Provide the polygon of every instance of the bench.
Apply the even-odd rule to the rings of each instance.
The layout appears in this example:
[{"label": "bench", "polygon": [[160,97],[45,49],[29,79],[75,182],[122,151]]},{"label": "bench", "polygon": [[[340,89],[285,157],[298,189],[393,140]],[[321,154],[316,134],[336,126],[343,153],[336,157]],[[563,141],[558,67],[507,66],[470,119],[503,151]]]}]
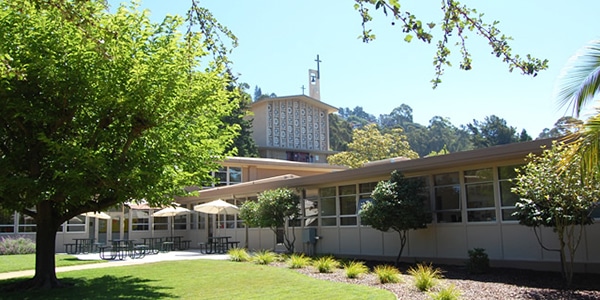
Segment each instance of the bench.
[{"label": "bench", "polygon": [[163,242],[162,244],[161,251],[164,252],[168,252],[173,250],[174,244],[173,242]]},{"label": "bench", "polygon": [[145,256],[149,249],[149,246],[144,244],[139,244],[134,246],[132,251],[131,256],[132,259],[141,258],[145,257]]},{"label": "bench", "polygon": [[65,252],[68,254],[76,254],[78,249],[77,248],[77,244],[73,243],[67,243],[69,244],[64,244],[65,248]]},{"label": "bench", "polygon": [[102,260],[113,260],[116,258],[117,254],[116,252],[112,251],[112,246],[108,245],[100,245],[99,247],[98,245],[99,255]]},{"label": "bench", "polygon": [[179,246],[179,250],[185,250],[190,248],[191,240],[184,240],[180,242]]},{"label": "bench", "polygon": [[227,242],[228,244],[228,249],[235,248],[239,248],[239,246],[240,242],[238,241],[231,241]]}]

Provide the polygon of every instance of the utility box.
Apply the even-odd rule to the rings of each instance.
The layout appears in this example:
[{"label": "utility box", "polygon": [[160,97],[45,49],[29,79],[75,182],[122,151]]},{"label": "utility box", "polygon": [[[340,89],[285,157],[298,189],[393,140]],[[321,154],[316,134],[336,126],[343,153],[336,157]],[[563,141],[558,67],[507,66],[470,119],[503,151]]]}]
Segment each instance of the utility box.
[{"label": "utility box", "polygon": [[317,232],[316,228],[304,228],[303,235],[303,243],[308,243],[315,244],[317,240]]}]

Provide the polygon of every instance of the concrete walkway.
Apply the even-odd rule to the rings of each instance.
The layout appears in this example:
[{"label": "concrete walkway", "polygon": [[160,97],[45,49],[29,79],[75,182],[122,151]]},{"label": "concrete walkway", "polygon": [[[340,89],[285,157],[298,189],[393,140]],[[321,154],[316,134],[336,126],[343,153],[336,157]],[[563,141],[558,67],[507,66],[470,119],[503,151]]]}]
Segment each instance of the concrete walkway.
[{"label": "concrete walkway", "polygon": [[[229,259],[229,255],[225,254],[203,254],[198,250],[190,249],[192,250],[178,251],[172,251],[165,253],[151,254],[139,259],[126,258],[125,260],[110,260],[103,263],[95,263],[71,266],[61,267],[56,268],[56,273],[78,270],[113,267],[133,265],[165,261],[200,259],[204,259],[225,260]],[[0,280],[21,277],[33,277],[35,272],[34,270],[26,270],[22,271],[0,273]],[[82,260],[100,260],[99,253],[91,253],[89,254],[73,255]]]}]

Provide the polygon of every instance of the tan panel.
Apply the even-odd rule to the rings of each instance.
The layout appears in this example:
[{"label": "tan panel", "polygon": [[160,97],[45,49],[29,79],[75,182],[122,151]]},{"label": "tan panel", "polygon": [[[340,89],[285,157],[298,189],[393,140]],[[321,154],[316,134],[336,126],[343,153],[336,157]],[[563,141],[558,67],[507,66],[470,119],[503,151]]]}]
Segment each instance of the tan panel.
[{"label": "tan panel", "polygon": [[500,228],[497,224],[476,224],[470,223],[467,227],[467,246],[469,251],[475,248],[483,248],[490,259],[502,259],[502,244],[501,242],[502,238]]},{"label": "tan panel", "polygon": [[447,225],[443,226],[436,226],[437,244],[437,258],[464,258],[468,257],[467,250],[467,240],[464,225]]}]

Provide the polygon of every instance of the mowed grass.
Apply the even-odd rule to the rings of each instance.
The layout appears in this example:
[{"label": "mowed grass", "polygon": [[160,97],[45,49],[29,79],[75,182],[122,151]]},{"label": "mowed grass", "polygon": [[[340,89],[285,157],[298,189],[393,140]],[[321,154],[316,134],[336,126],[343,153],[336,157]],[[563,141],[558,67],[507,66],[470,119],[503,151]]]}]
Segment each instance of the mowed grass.
[{"label": "mowed grass", "polygon": [[[23,292],[4,292],[1,299],[171,299],[339,299],[396,299],[395,295],[385,290],[365,286],[318,280],[289,269],[251,263],[205,260],[196,260],[161,262],[130,266],[103,268],[57,273],[58,278],[75,286],[47,291]],[[0,281],[0,288],[17,281],[18,279]]]},{"label": "mowed grass", "polygon": [[[23,254],[21,255],[0,255],[0,273],[35,269],[35,254]],[[55,262],[57,267],[70,266],[75,265],[97,263],[103,263],[106,261],[98,260],[78,260],[75,256],[64,254],[57,254],[55,257]]]}]

